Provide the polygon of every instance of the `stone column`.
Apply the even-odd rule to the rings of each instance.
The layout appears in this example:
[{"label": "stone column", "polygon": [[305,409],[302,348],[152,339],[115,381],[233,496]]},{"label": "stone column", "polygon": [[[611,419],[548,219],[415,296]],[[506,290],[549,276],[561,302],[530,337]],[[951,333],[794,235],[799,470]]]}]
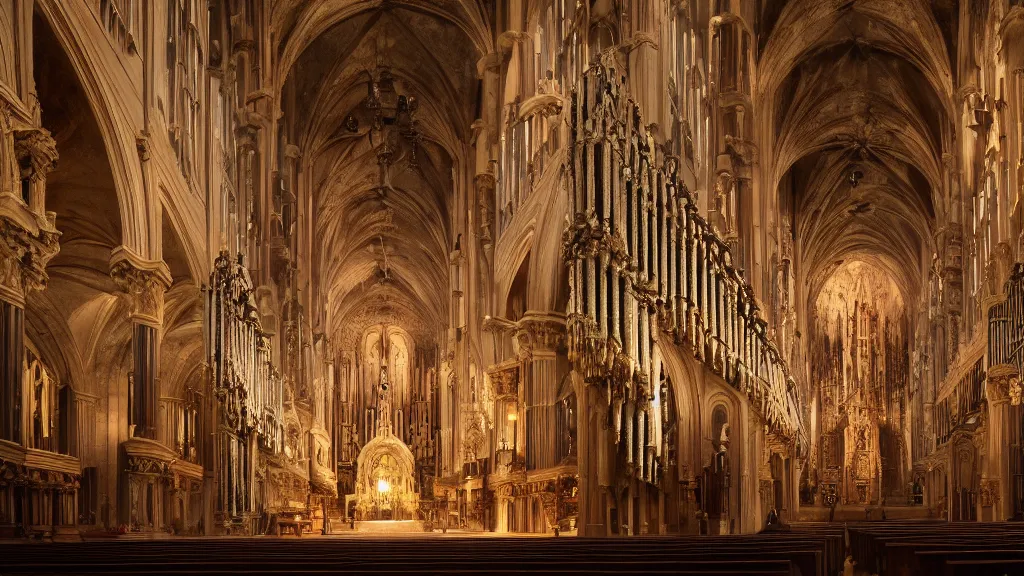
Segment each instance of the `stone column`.
[{"label": "stone column", "polygon": [[611,469],[614,462],[614,453],[615,445],[612,431],[608,425],[608,412],[609,408],[607,392],[603,385],[588,383],[583,386],[582,394],[578,394],[578,448],[580,487],[578,528],[580,536],[609,536],[608,515],[610,488],[613,484]]},{"label": "stone column", "polygon": [[164,292],[171,284],[171,277],[165,264],[161,261],[146,261],[123,246],[114,250],[110,262],[110,274],[118,288],[124,292],[129,304],[132,323],[132,367],[129,378],[129,428],[131,436],[153,439],[157,438],[156,404],[159,394],[158,375],[159,363],[159,333],[163,317]]},{"label": "stone column", "polygon": [[985,498],[978,498],[982,507],[986,498],[992,500],[993,521],[1004,521],[1013,514],[1013,506],[1011,490],[1011,476],[1009,447],[1014,443],[1010,435],[1010,405],[1019,405],[1021,400],[1020,375],[1016,367],[1005,364],[988,367],[986,375],[986,395],[988,402],[988,451],[987,467],[983,471],[981,491]]},{"label": "stone column", "polygon": [[559,362],[558,350],[564,347],[565,337],[564,316],[556,313],[547,314],[528,312],[520,323],[520,328],[516,335],[519,342],[519,351],[525,362],[524,384],[525,438],[522,443],[529,469],[547,469],[558,465],[556,451],[556,411],[558,387],[568,368],[565,360]]},{"label": "stone column", "polygon": [[[18,174],[10,174],[6,169],[0,172],[4,179],[12,178],[18,186],[4,188],[0,193],[0,439],[23,443],[22,386],[24,350],[24,315],[26,298],[30,291],[44,289],[47,278],[45,268],[50,259],[59,251],[58,234],[54,224],[55,214],[45,212],[45,177],[56,161],[57,155],[54,142],[47,131],[40,129],[14,131],[9,117],[0,110],[1,157],[17,159]],[[27,189],[29,193],[24,198],[21,192]]]}]

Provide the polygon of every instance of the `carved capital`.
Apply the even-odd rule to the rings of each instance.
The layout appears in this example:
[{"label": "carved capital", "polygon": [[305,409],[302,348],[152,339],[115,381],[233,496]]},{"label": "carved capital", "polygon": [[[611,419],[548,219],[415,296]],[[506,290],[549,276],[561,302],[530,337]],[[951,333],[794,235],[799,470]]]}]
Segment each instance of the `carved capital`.
[{"label": "carved capital", "polygon": [[44,289],[48,278],[45,269],[47,264],[59,250],[59,234],[56,230],[41,228],[36,235],[12,220],[0,215],[0,298],[22,307],[29,291]]},{"label": "carved capital", "polygon": [[125,293],[129,300],[131,319],[160,327],[163,317],[163,304],[164,292],[170,287],[172,280],[165,263],[161,261],[149,261],[144,259],[122,246],[114,250],[110,262],[110,275],[120,290]]},{"label": "carved capital", "polygon": [[493,192],[496,186],[496,178],[492,171],[478,173],[474,178],[474,183],[478,191],[484,193],[489,192]]},{"label": "carved capital", "polygon": [[999,405],[1008,401],[1014,406],[1020,405],[1022,396],[1022,389],[1020,379],[1020,374],[1016,367],[1008,364],[1000,364],[988,368],[987,375],[986,393],[989,402],[995,405]]},{"label": "carved capital", "polygon": [[31,178],[35,181],[45,178],[46,174],[55,167],[58,157],[55,142],[49,131],[44,128],[36,128],[28,130],[15,132],[15,153],[20,165],[31,170]]},{"label": "carved capital", "polygon": [[530,359],[535,352],[548,352],[553,353],[566,346],[566,336],[565,317],[555,314],[546,314],[528,313],[519,323],[515,336],[519,346],[519,354],[522,359]]}]

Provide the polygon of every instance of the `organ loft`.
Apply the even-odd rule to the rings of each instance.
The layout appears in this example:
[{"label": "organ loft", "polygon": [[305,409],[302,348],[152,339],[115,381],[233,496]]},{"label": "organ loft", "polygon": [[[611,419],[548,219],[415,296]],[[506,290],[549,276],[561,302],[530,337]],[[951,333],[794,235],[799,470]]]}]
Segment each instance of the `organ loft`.
[{"label": "organ loft", "polygon": [[78,0],[0,0],[0,540],[11,542],[206,536],[528,533],[568,536],[737,536],[800,523],[879,520],[986,523],[1024,520],[1024,4],[1018,0]]}]

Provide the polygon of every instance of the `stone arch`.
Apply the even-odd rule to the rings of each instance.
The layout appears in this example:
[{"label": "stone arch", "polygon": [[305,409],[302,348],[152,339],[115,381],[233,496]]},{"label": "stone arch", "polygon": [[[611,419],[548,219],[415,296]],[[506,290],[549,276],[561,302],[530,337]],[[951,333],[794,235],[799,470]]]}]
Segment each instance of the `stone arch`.
[{"label": "stone arch", "polygon": [[500,298],[497,305],[501,308],[495,311],[500,315],[504,313],[503,307],[516,275],[527,258],[532,255],[535,236],[535,228],[532,224],[524,228],[520,236],[514,240],[510,238],[507,245],[505,237],[501,239],[500,244],[503,249],[496,250],[497,257],[495,262],[494,283],[496,295]]},{"label": "stone arch", "polygon": [[[176,245],[181,249],[192,283],[198,286],[207,281],[210,271],[207,257],[204,214],[188,208],[198,206],[194,199],[185,199],[169,191],[165,186],[159,186],[162,203],[162,231],[161,235],[163,246],[167,246],[167,236],[172,235]],[[161,249],[161,255],[166,259],[166,249]]]},{"label": "stone arch", "polygon": [[[679,421],[678,459],[681,467],[681,474],[687,473],[691,475],[698,473],[701,465],[702,414],[699,389],[698,374],[682,357],[682,352],[673,345],[659,342],[655,344],[654,350],[660,357],[662,368],[667,377],[671,379],[673,396]],[[683,465],[687,470],[682,470]]]},{"label": "stone arch", "polygon": [[[557,176],[547,205],[539,216],[531,266],[531,276],[536,279],[531,285],[528,301],[530,309],[564,311],[568,301],[568,271],[561,254],[562,236],[566,226],[565,217],[568,210],[569,195],[566,188],[564,167]],[[563,301],[562,308],[556,307]]]},{"label": "stone arch", "polygon": [[[349,0],[326,0],[318,4],[314,10],[307,10],[296,16],[296,21],[289,34],[282,39],[278,51],[281,55],[278,61],[276,77],[285,78],[306,48],[317,38],[335,25],[361,13],[379,9],[382,2],[353,2]],[[494,42],[482,13],[471,13],[461,10],[451,10],[445,5],[428,2],[416,2],[409,0],[399,0],[391,3],[396,7],[424,13],[450,22],[461,29],[480,54],[488,54],[494,51]],[[282,11],[282,18],[290,16]]]},{"label": "stone arch", "polygon": [[527,252],[520,264],[510,284],[505,297],[502,315],[510,320],[517,321],[521,319],[530,308],[528,298],[531,276],[531,258],[532,252]]},{"label": "stone arch", "polygon": [[100,70],[123,70],[114,53],[97,46],[89,35],[101,36],[103,32],[96,28],[96,20],[88,3],[37,2],[36,6],[69,59],[85,94],[100,131],[110,165],[119,206],[121,229],[121,243],[137,254],[147,257],[158,249],[152,242],[148,231],[153,229],[153,203],[146,197],[139,156],[141,146],[146,145],[139,140],[135,121],[121,95],[124,91],[117,85],[120,79],[127,84],[128,79],[110,78],[100,74]]}]

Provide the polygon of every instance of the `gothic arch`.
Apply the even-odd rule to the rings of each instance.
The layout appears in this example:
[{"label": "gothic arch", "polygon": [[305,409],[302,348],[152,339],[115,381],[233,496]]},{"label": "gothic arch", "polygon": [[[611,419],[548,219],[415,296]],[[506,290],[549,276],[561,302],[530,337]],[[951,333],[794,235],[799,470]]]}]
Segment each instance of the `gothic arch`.
[{"label": "gothic arch", "polygon": [[[336,24],[360,14],[379,9],[385,0],[365,2],[354,0],[327,0],[309,8],[290,6],[278,11],[279,17],[291,19],[291,25],[282,36],[277,52],[281,54],[277,67],[277,77],[285,78],[304,50],[317,38]],[[489,22],[484,14],[460,0],[457,10],[450,10],[447,6],[428,0],[388,0],[393,6],[423,13],[449,21],[462,30],[480,55],[491,53],[494,49],[492,37],[488,30]]]},{"label": "gothic arch", "polygon": [[[135,126],[138,119],[131,117],[127,103],[118,96],[124,94],[117,85],[120,81],[129,82],[127,78],[120,79],[102,75],[103,71],[123,70],[113,53],[92,45],[93,38],[107,39],[102,31],[94,28],[97,24],[89,4],[78,2],[67,3],[46,0],[35,3],[70,60],[97,122],[107,153],[118,199],[121,227],[121,243],[141,256],[149,256],[155,249],[149,234],[154,225],[150,200],[144,196],[145,189],[141,172],[138,137]],[[108,64],[101,67],[100,62]]]},{"label": "gothic arch", "polygon": [[660,356],[662,369],[671,381],[676,409],[679,420],[679,463],[688,465],[691,474],[699,471],[701,463],[702,413],[699,390],[700,386],[698,378],[700,368],[695,369],[682,356],[683,352],[676,346],[659,341],[654,345],[654,351]]},{"label": "gothic arch", "polygon": [[549,185],[553,192],[547,195],[549,200],[538,219],[537,232],[534,242],[531,276],[536,279],[532,283],[528,300],[532,309],[566,311],[555,307],[563,296],[567,302],[568,272],[561,255],[562,235],[565,225],[565,215],[568,208],[568,195],[564,187],[566,175],[563,168],[558,174],[553,175]]},{"label": "gothic arch", "polygon": [[[504,317],[505,311],[505,304],[517,276],[522,266],[528,259],[532,259],[535,235],[535,228],[531,226],[524,230],[521,236],[513,243],[506,244],[511,248],[507,250],[495,252],[504,255],[500,262],[496,261],[495,274],[495,281],[496,293],[501,297],[499,301],[501,308],[497,312]],[[532,270],[528,269],[526,275],[531,276]]]}]

